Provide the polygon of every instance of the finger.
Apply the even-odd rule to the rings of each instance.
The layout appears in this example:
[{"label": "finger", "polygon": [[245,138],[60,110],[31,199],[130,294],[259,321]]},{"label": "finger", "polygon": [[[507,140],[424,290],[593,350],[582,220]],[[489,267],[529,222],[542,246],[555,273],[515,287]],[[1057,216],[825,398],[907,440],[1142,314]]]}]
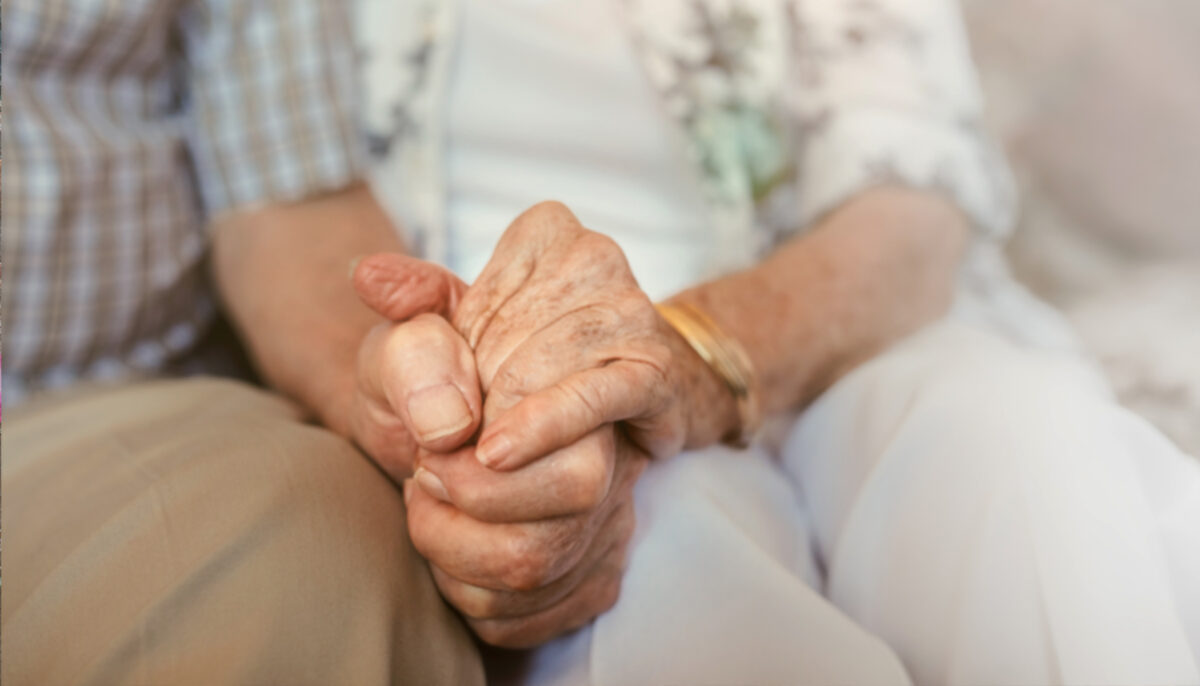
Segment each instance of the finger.
[{"label": "finger", "polygon": [[[569,290],[566,286],[542,284],[542,288],[532,288],[512,299],[490,324],[488,335],[474,348],[481,381],[487,397],[484,407],[484,423],[490,423],[523,398],[559,383],[572,373],[608,364],[613,360],[628,359],[632,347],[615,342],[628,338],[644,341],[645,336],[627,330],[628,321],[616,307],[594,304],[578,307],[567,299],[547,296]],[[525,318],[530,313],[536,313],[535,322]]]},{"label": "finger", "polygon": [[474,348],[497,313],[524,286],[536,269],[540,258],[545,258],[552,245],[566,243],[583,228],[572,212],[564,204],[554,201],[544,201],[526,210],[511,223],[499,240],[491,258],[465,296],[454,317],[454,322]]},{"label": "finger", "polygon": [[431,314],[422,314],[404,323],[378,327],[369,334],[360,357],[359,382],[365,393],[399,418],[421,446],[431,451],[448,451],[458,447],[475,433],[482,414],[482,402],[473,352],[445,318]]},{"label": "finger", "polygon": [[535,614],[515,618],[493,619],[479,619],[467,618],[468,623],[476,635],[484,642],[495,646],[514,649],[531,648],[542,644],[560,635],[584,626],[598,615],[611,609],[618,600],[624,571],[622,560],[605,561],[563,600]]},{"label": "finger", "polygon": [[471,449],[441,455],[431,454],[422,456],[415,480],[428,494],[451,503],[475,519],[488,522],[519,522],[586,513],[598,507],[608,494],[616,461],[616,444],[612,425],[603,425],[573,443],[518,470],[501,472],[486,468],[475,459]]},{"label": "finger", "polygon": [[497,590],[528,591],[551,584],[577,565],[590,546],[596,526],[604,513],[597,513],[595,518],[579,517],[560,518],[520,524],[499,524],[480,522],[449,504],[434,498],[409,479],[404,485],[410,540],[421,555],[450,575],[472,585]]},{"label": "finger", "polygon": [[527,592],[502,591],[471,585],[451,576],[436,566],[430,567],[442,596],[464,615],[474,619],[508,619],[536,614],[555,605],[583,583],[587,576],[594,575],[605,565],[622,560],[634,530],[635,518],[632,502],[628,502],[610,514],[593,545],[578,565],[561,578],[542,588]]},{"label": "finger", "polygon": [[664,409],[670,397],[660,372],[647,363],[623,360],[611,364],[576,372],[554,385],[525,397],[495,419],[481,434],[476,452],[479,461],[494,470],[512,470],[576,441],[599,426],[657,413]]},{"label": "finger", "polygon": [[351,279],[360,299],[371,308],[391,321],[404,321],[422,313],[432,313],[451,317],[467,286],[451,272],[436,264],[398,253],[382,253],[362,258],[353,268]]}]

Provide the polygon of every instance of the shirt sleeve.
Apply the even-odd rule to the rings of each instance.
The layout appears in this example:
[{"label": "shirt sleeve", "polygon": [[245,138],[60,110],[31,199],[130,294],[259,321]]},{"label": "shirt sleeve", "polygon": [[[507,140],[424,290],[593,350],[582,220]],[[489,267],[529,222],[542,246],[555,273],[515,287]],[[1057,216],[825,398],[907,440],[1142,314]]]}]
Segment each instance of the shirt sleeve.
[{"label": "shirt sleeve", "polygon": [[354,51],[348,2],[341,0],[194,0],[180,16],[186,69],[185,90],[189,147],[203,204],[210,217],[233,210],[299,200],[311,195],[343,188],[364,175],[364,158],[357,128]]},{"label": "shirt sleeve", "polygon": [[953,0],[867,0],[828,2],[794,2],[789,5],[792,43],[786,106],[799,139],[797,167],[802,226],[807,226],[869,186],[890,183],[942,192],[961,208],[985,238],[1000,239],[1009,233],[1015,212],[1015,188],[1002,154],[983,131],[981,98],[958,6]]}]

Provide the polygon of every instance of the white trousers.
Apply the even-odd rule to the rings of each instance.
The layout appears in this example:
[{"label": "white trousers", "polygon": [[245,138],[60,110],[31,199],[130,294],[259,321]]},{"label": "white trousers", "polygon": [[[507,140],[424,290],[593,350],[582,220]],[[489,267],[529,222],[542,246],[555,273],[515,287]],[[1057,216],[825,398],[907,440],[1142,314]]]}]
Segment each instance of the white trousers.
[{"label": "white trousers", "polygon": [[718,447],[650,466],[636,488],[638,525],[619,603],[589,626],[539,649],[529,662],[525,683],[612,686],[659,684],[1200,684],[1200,467],[1144,421],[1114,403],[1100,378],[1077,357],[1018,346],[977,327],[949,320],[926,329],[843,378],[783,432],[778,443],[740,452]]}]

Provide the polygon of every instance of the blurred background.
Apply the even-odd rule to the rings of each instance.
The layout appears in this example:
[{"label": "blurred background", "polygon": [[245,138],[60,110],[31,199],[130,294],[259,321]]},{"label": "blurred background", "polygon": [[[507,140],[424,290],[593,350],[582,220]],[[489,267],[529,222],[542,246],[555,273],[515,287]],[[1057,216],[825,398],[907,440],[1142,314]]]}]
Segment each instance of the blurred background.
[{"label": "blurred background", "polygon": [[1195,0],[962,0],[989,109],[990,125],[1003,141],[1021,188],[1023,213],[1010,251],[1016,273],[1037,292],[1069,315],[1088,348],[1106,370],[1122,401],[1170,434],[1188,453],[1200,457],[1200,3]]}]

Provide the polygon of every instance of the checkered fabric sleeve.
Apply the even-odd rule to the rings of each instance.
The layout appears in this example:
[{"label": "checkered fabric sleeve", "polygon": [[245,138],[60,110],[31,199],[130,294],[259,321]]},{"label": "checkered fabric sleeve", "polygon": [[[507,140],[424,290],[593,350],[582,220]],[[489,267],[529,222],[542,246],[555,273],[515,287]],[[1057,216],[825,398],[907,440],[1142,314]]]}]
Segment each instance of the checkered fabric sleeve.
[{"label": "checkered fabric sleeve", "polygon": [[190,367],[216,313],[205,263],[208,222],[219,213],[300,199],[349,185],[362,174],[355,124],[353,44],[348,14],[352,4],[336,0],[143,0],[111,4],[82,0],[4,0],[3,255],[4,401],[11,404],[35,392],[79,383],[153,376]]},{"label": "checkered fabric sleeve", "polygon": [[809,225],[870,185],[896,184],[940,192],[959,206],[975,225],[980,239],[999,240],[1011,230],[1016,208],[1014,186],[1002,154],[985,133],[982,121],[982,102],[958,4],[952,0],[875,0],[856,2],[789,2],[792,41],[791,84],[786,90],[787,107],[798,130],[801,145],[798,168],[803,225]]},{"label": "checkered fabric sleeve", "polygon": [[185,30],[191,119],[188,139],[206,209],[214,215],[234,209],[297,200],[316,192],[341,188],[360,175],[363,162],[353,109],[355,69],[347,6],[342,0],[209,0],[193,6],[182,24]]}]

